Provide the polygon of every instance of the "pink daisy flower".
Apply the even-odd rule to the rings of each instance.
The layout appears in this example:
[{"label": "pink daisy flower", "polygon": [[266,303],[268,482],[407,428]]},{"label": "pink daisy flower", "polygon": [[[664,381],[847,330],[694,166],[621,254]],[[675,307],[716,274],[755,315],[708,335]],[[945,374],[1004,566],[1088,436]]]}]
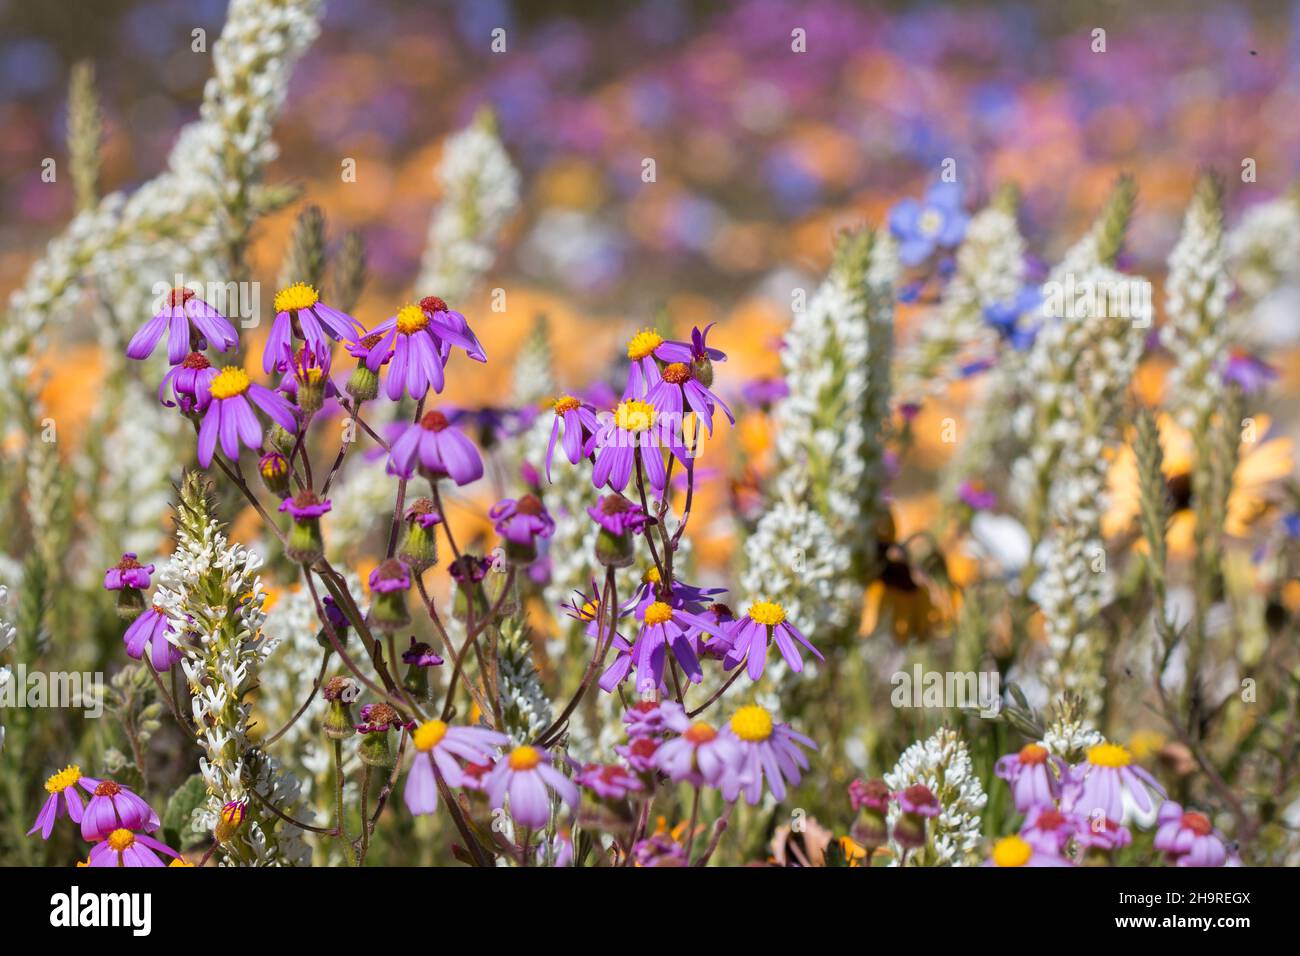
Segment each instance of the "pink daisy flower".
[{"label": "pink daisy flower", "polygon": [[[165,407],[179,407],[184,414],[205,410],[211,400],[210,385],[218,373],[201,352],[191,352],[182,362],[171,367],[160,383],[158,391],[158,400]],[[176,402],[168,401],[165,396],[169,382]]]},{"label": "pink daisy flower", "polygon": [[127,829],[123,828],[114,830],[92,848],[89,855],[88,867],[166,867],[157,854],[162,853],[177,859],[179,854],[162,843],[144,834],[133,833]]},{"label": "pink daisy flower", "polygon": [[53,829],[54,824],[64,810],[73,822],[80,823],[83,817],[84,805],[76,787],[82,779],[78,765],[69,765],[62,770],[50,776],[44,785],[48,795],[37,816],[33,826],[26,834],[30,836],[39,830],[43,839],[48,840]]},{"label": "pink daisy flower", "polygon": [[729,670],[747,661],[747,673],[751,680],[757,681],[763,674],[770,642],[775,643],[784,660],[793,672],[798,673],[803,670],[803,660],[796,644],[801,645],[819,660],[824,660],[823,656],[786,618],[785,609],[778,603],[758,600],[750,608],[745,617],[736,620],[727,633],[727,639],[731,645],[724,660],[724,667]]},{"label": "pink daisy flower", "polygon": [[770,791],[777,800],[784,799],[788,784],[797,785],[809,764],[800,746],[817,750],[817,745],[809,738],[795,731],[786,724],[776,724],[767,710],[758,705],[747,705],[738,709],[729,722],[729,731],[737,739],[740,752],[739,760],[719,782],[725,800],[732,801],[742,794],[748,804],[755,805],[761,800],[764,778]]},{"label": "pink daisy flower", "polygon": [[124,640],[128,655],[134,659],[142,660],[147,647],[150,652],[150,660],[155,670],[161,673],[169,671],[183,656],[181,650],[167,638],[172,629],[167,616],[158,606],[153,606],[142,613],[125,631]]},{"label": "pink daisy flower", "polygon": [[1031,807],[1028,811],[1019,835],[1038,850],[1059,855],[1063,854],[1067,845],[1081,825],[1081,821],[1073,815],[1063,813],[1051,806],[1039,804]]},{"label": "pink daisy flower", "polygon": [[444,302],[436,297],[425,297],[419,305],[407,304],[394,315],[373,329],[371,333],[381,335],[378,345],[369,349],[367,367],[378,373],[388,350],[393,350],[385,386],[387,396],[392,400],[399,400],[404,393],[417,400],[423,397],[431,386],[436,393],[442,391],[444,384],[444,366],[453,344],[463,348],[467,354],[479,361],[486,361],[486,356],[462,315],[450,311]]},{"label": "pink daisy flower", "polygon": [[676,734],[658,747],[654,759],[655,765],[676,783],[685,780],[697,786],[704,784],[717,786],[730,769],[737,765],[741,758],[741,746],[727,729],[719,730],[705,721],[691,721],[681,705],[670,701],[662,704],[660,708],[665,726]]},{"label": "pink daisy flower", "polygon": [[1195,811],[1187,811],[1178,803],[1168,800],[1161,806],[1158,817],[1159,825],[1154,838],[1153,847],[1164,852],[1179,867],[1216,867],[1224,865],[1228,857],[1228,849],[1223,835],[1216,830],[1207,816]]},{"label": "pink daisy flower", "polygon": [[417,467],[431,480],[449,475],[459,485],[467,485],[483,476],[483,464],[478,451],[470,440],[452,426],[444,414],[437,411],[428,411],[418,422],[407,424],[391,445],[389,471],[401,477],[412,478]]},{"label": "pink daisy flower", "polygon": [[510,814],[517,824],[534,829],[545,827],[550,815],[552,793],[575,810],[580,799],[577,786],[552,765],[550,755],[543,749],[529,745],[522,745],[513,749],[498,761],[485,781],[485,787],[490,804],[494,809],[504,808],[508,797]]},{"label": "pink daisy flower", "polygon": [[198,435],[198,460],[204,468],[210,466],[219,438],[223,453],[232,461],[238,458],[241,444],[251,449],[260,449],[262,442],[262,428],[250,404],[249,398],[276,423],[292,434],[297,432],[298,424],[293,408],[282,396],[260,384],[253,383],[243,369],[232,366],[224,369],[213,378],[209,387],[212,400],[207,407]]},{"label": "pink daisy flower", "polygon": [[127,345],[126,353],[131,359],[142,360],[150,357],[165,330],[168,336],[168,363],[173,366],[181,364],[192,350],[198,351],[209,345],[222,352],[230,351],[237,343],[237,334],[231,323],[212,306],[186,288],[174,288],[168,295],[163,309],[138,330]]},{"label": "pink daisy flower", "polygon": [[998,760],[995,766],[995,775],[1007,781],[1012,790],[1015,807],[1022,814],[1027,813],[1033,806],[1053,806],[1060,796],[1061,782],[1068,772],[1068,767],[1060,757],[1053,756],[1045,747],[1032,742],[1016,753],[1004,756]]},{"label": "pink daisy flower", "polygon": [[83,777],[79,784],[93,793],[80,821],[83,838],[91,842],[105,839],[110,833],[118,829],[156,831],[160,826],[160,818],[143,799],[126,788],[112,781],[100,781]]},{"label": "pink daisy flower", "polygon": [[459,761],[484,764],[490,761],[496,749],[510,743],[506,735],[481,727],[462,727],[452,726],[440,720],[430,720],[420,725],[413,731],[411,739],[416,752],[405,786],[404,799],[408,810],[415,815],[431,814],[436,811],[438,799],[437,776],[451,787],[461,787],[467,779]]},{"label": "pink daisy flower", "polygon": [[578,772],[575,779],[580,786],[590,790],[602,799],[613,800],[624,799],[629,793],[642,790],[644,785],[637,776],[626,768],[617,764],[588,764]]},{"label": "pink daisy flower", "polygon": [[1149,772],[1133,763],[1129,751],[1121,745],[1102,743],[1088,749],[1085,762],[1074,769],[1071,783],[1065,787],[1062,797],[1062,808],[1090,819],[1100,812],[1108,819],[1124,824],[1134,822],[1141,827],[1151,827],[1157,817],[1158,798],[1164,799],[1165,791]]},{"label": "pink daisy flower", "polygon": [[565,395],[556,399],[553,405],[554,418],[546,455],[546,473],[548,482],[551,478],[551,469],[554,450],[563,424],[562,447],[570,463],[576,465],[584,456],[584,446],[588,439],[597,432],[600,426],[594,408],[576,397]]},{"label": "pink daisy flower", "polygon": [[331,349],[330,338],[354,341],[359,334],[364,334],[364,327],[354,318],[321,302],[317,290],[307,284],[299,282],[278,291],[274,299],[275,318],[264,349],[263,369],[268,375],[283,363],[291,363],[293,350],[292,340],[296,336],[304,340],[314,355],[329,356]]}]

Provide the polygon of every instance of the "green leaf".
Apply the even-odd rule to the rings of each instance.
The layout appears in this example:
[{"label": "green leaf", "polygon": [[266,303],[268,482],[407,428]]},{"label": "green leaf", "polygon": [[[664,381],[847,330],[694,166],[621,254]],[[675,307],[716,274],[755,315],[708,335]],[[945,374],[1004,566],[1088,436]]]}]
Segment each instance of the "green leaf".
[{"label": "green leaf", "polygon": [[188,849],[208,840],[207,834],[195,831],[192,825],[193,811],[207,799],[207,784],[201,774],[195,773],[188,778],[173,794],[168,801],[162,820],[163,839],[168,845],[180,850]]}]

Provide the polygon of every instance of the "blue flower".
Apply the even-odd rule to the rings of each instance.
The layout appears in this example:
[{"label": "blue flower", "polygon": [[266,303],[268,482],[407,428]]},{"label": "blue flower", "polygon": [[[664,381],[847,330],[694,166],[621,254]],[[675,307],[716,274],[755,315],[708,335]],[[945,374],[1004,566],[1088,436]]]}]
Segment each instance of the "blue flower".
[{"label": "blue flower", "polygon": [[1025,286],[1015,298],[1008,301],[987,306],[984,311],[985,321],[999,332],[1000,336],[1018,351],[1026,350],[1032,345],[1038,330],[1038,324],[1022,325],[1022,319],[1038,312],[1042,304],[1042,290],[1036,286]]},{"label": "blue flower", "polygon": [[955,183],[940,182],[931,186],[922,201],[909,198],[901,201],[892,208],[889,215],[890,230],[899,241],[899,259],[905,266],[916,266],[926,259],[938,248],[953,248],[960,243],[965,233],[969,218],[961,207],[961,187]]}]

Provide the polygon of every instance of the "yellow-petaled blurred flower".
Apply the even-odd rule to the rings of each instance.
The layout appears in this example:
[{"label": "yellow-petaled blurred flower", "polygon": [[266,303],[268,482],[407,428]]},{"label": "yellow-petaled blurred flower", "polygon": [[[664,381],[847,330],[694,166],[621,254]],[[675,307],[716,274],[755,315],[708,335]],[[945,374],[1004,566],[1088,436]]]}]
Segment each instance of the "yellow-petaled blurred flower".
[{"label": "yellow-petaled blurred flower", "polygon": [[[1289,476],[1294,468],[1292,439],[1282,437],[1267,437],[1271,423],[1268,416],[1256,415],[1242,442],[1229,498],[1225,528],[1228,534],[1238,537],[1247,535],[1249,526],[1269,508],[1268,490],[1274,483]],[[1171,521],[1166,535],[1170,554],[1185,557],[1193,552],[1195,522],[1192,495],[1192,473],[1194,465],[1194,443],[1192,435],[1166,415],[1160,415],[1158,422],[1163,459],[1163,471],[1171,501]],[[1134,528],[1139,510],[1139,481],[1135,455],[1131,445],[1125,445],[1116,456],[1108,475],[1110,507],[1103,519],[1103,531],[1107,538],[1124,533]]]},{"label": "yellow-petaled blurred flower", "polygon": [[167,865],[170,867],[183,867],[194,868],[195,864],[181,857],[176,857]]},{"label": "yellow-petaled blurred flower", "polygon": [[919,581],[901,549],[891,549],[878,578],[867,589],[862,630],[869,635],[881,628],[887,628],[898,643],[927,640],[934,632],[942,617],[927,585]]}]

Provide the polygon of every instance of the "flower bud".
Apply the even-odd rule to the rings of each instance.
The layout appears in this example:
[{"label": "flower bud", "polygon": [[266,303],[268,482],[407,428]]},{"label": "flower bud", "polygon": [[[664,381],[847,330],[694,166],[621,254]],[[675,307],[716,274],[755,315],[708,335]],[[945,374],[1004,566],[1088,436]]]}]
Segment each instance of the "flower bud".
[{"label": "flower bud", "polygon": [[354,720],[350,710],[350,701],[355,698],[355,683],[349,678],[336,676],[327,681],[323,693],[328,705],[323,724],[323,730],[330,738],[338,740],[347,739],[355,734]]},{"label": "flower bud", "polygon": [[142,591],[134,588],[125,587],[117,591],[117,599],[116,606],[118,617],[125,621],[134,621],[143,611],[145,607],[145,599]]},{"label": "flower bud", "polygon": [[288,463],[285,457],[277,452],[269,452],[261,457],[258,468],[264,484],[269,491],[282,500],[290,496],[290,475]]},{"label": "flower bud", "polygon": [[393,633],[409,625],[411,620],[407,602],[407,592],[411,586],[411,579],[407,565],[398,559],[388,559],[382,563],[371,573],[369,581],[373,597],[369,617],[373,626],[385,633]]},{"label": "flower bud", "polygon": [[420,498],[415,501],[407,511],[405,516],[406,532],[397,554],[410,568],[418,574],[437,563],[438,558],[436,525],[441,523],[441,517],[437,512],[431,498]]},{"label": "flower bud", "polygon": [[634,564],[634,541],[630,531],[615,533],[603,528],[599,530],[595,545],[595,554],[597,561],[605,567],[620,568]]},{"label": "flower bud", "polygon": [[358,403],[374,399],[378,395],[379,387],[379,377],[376,372],[370,370],[366,363],[363,361],[358,364],[345,385],[345,389]]}]

